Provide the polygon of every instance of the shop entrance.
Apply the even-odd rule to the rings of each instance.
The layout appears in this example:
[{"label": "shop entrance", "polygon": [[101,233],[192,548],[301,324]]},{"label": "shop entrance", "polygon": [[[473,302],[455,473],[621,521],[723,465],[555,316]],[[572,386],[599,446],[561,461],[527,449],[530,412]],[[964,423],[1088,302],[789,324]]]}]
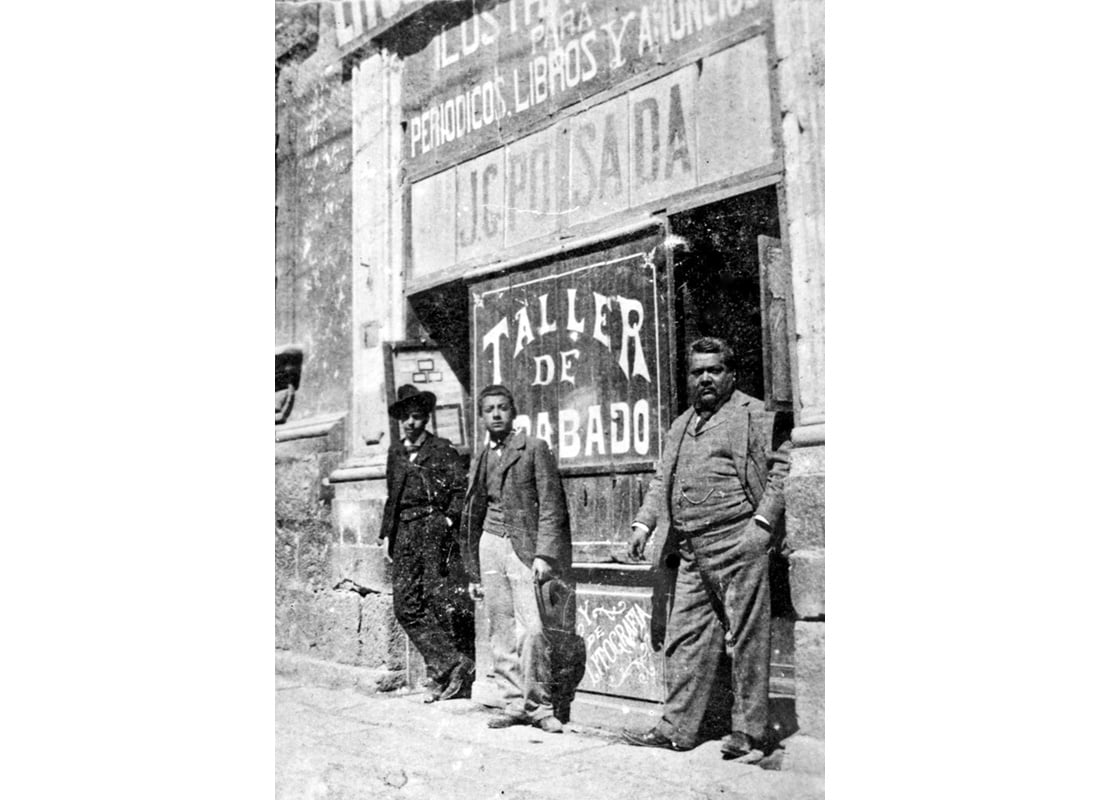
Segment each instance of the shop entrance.
[{"label": "shop entrance", "polygon": [[[483,435],[470,400],[484,384],[504,382],[514,390],[521,416],[516,424],[549,441],[559,461],[571,517],[578,631],[586,641],[587,667],[575,708],[580,722],[623,725],[623,709],[652,716],[664,697],[663,661],[650,645],[653,578],[649,566],[624,560],[625,537],[659,460],[660,444],[669,424],[687,405],[685,349],[698,336],[719,336],[729,341],[737,354],[738,388],[781,410],[784,406],[786,339],[776,334],[783,331],[781,278],[783,274],[777,188],[768,187],[672,215],[636,233],[530,262],[523,268],[437,288],[410,298],[409,339],[435,345],[462,387],[468,423],[464,441],[475,454]],[[773,719],[783,736],[793,732],[793,621],[785,562],[773,564]],[[493,703],[484,618],[479,620],[477,696],[481,702]],[[728,723],[728,687],[712,699],[715,735]]]},{"label": "shop entrance", "polygon": [[[701,336],[720,337],[729,343],[737,356],[737,389],[765,401],[769,408],[785,414],[790,408],[790,374],[788,362],[785,309],[789,279],[782,255],[777,187],[771,186],[669,216],[673,257],[673,278],[676,414],[688,407],[686,346]],[[796,728],[793,703],[794,693],[793,625],[795,616],[791,601],[787,560],[775,556],[771,563],[772,614],[771,716],[780,736],[790,735]],[[720,692],[710,703],[715,727],[728,726],[729,697]]]}]

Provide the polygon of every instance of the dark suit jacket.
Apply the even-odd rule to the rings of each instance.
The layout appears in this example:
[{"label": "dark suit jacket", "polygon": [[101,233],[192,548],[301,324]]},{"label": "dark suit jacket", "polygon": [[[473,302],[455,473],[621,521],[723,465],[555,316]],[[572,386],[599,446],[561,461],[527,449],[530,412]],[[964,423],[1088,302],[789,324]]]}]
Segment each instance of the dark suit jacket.
[{"label": "dark suit jacket", "polygon": [[379,539],[388,538],[388,551],[392,557],[402,495],[409,475],[414,472],[419,472],[431,497],[430,506],[450,518],[456,526],[460,518],[462,506],[463,472],[461,458],[448,439],[435,436],[429,433],[419,451],[415,462],[410,462],[401,441],[391,446],[388,457],[386,475],[387,493]]},{"label": "dark suit jacket", "polygon": [[[504,521],[510,539],[519,558],[530,568],[536,555],[550,562],[559,576],[565,575],[571,567],[571,539],[564,491],[555,458],[544,441],[517,429],[506,442],[502,456]],[[470,473],[470,480],[462,516],[462,541],[466,566],[472,580],[480,580],[478,548],[487,507],[486,465],[491,449],[485,448],[480,454]]]},{"label": "dark suit jacket", "polygon": [[[766,518],[779,539],[782,533],[782,517],[784,510],[784,483],[789,470],[791,416],[766,411],[763,401],[737,390],[706,424],[724,426],[728,432],[735,470],[756,514]],[[653,531],[653,564],[658,573],[654,591],[653,644],[657,649],[663,640],[667,595],[677,561],[677,543],[668,533],[671,510],[673,479],[681,445],[693,413],[690,409],[678,417],[670,427],[661,464],[649,487],[635,520],[644,524]]]}]

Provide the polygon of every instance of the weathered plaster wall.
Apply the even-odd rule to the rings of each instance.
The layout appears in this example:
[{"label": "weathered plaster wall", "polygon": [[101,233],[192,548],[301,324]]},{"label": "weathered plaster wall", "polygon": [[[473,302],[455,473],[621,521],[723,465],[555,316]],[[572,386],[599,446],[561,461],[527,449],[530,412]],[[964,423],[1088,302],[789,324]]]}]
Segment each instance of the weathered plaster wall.
[{"label": "weathered plaster wall", "polygon": [[389,438],[383,341],[401,339],[404,325],[402,203],[399,181],[400,155],[400,64],[393,55],[372,52],[351,68],[353,162],[351,188],[353,203],[351,243],[353,248],[352,297],[354,384],[348,452],[350,466],[359,472],[356,480],[335,483],[332,520],[336,544],[333,549],[332,576],[335,581],[368,588],[361,616],[361,632],[371,630],[372,640],[364,639],[360,657],[366,660],[368,644],[379,650],[374,657],[392,668],[405,667],[404,678],[414,684],[422,678],[422,661],[414,649],[404,646],[395,651],[389,643],[407,641],[393,614],[390,570],[383,547],[377,541],[386,494],[384,474]]},{"label": "weathered plaster wall", "polygon": [[[353,247],[353,167],[352,82],[336,56],[332,8],[321,6],[311,29],[309,14],[300,7],[287,6],[281,26],[277,17],[277,172],[276,344],[302,344],[306,355],[290,424],[342,412],[351,418],[325,436],[276,443],[275,622],[277,648],[377,672],[379,687],[390,688],[406,680],[408,642],[393,618],[389,568],[376,541],[385,493],[382,480],[330,484],[332,473],[348,463],[353,441],[364,443],[363,428],[353,411],[353,364],[358,371],[357,394],[377,429],[386,416],[380,340],[389,336],[390,272],[400,276],[400,257],[391,258],[388,243],[379,254],[373,239],[387,225],[386,213],[373,208],[374,181],[396,181],[396,171],[375,163],[371,145],[359,144],[361,181],[357,232],[372,240]],[[386,442],[380,442],[378,463],[384,465]],[[382,296],[376,295],[371,275],[377,275]],[[355,320],[372,324],[366,336]],[[353,293],[361,293],[353,318]],[[354,266],[361,261],[372,265],[370,270]]]},{"label": "weathered plaster wall", "polygon": [[[301,19],[303,12],[298,7],[277,5],[277,14],[288,15],[275,47],[284,53],[284,61],[277,62],[276,105],[277,146],[276,305],[275,345],[298,343],[306,350],[301,385],[296,395],[292,421],[349,410],[351,393],[351,165],[352,157],[350,84],[342,79],[340,63],[332,58],[335,46],[331,8],[321,7],[316,33]],[[289,39],[292,31],[299,31],[299,40]],[[309,41],[317,42],[311,51]]]},{"label": "weathered plaster wall", "polygon": [[795,362],[799,408],[798,425],[811,424],[824,415],[825,400],[824,309],[825,281],[824,220],[825,170],[824,147],[824,0],[775,0],[774,6],[780,101],[784,149],[787,232],[791,262],[795,327]]},{"label": "weathered plaster wall", "polygon": [[320,5],[313,2],[282,2],[275,5],[275,56],[276,62],[284,61],[298,53],[311,51],[316,47],[318,36],[319,13]]}]

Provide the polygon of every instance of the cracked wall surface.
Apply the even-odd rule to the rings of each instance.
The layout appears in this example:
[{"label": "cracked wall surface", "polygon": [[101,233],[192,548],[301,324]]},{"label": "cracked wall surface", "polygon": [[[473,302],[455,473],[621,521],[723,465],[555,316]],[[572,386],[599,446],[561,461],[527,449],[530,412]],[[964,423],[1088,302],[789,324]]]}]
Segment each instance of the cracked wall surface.
[{"label": "cracked wall surface", "polygon": [[[276,344],[297,343],[306,353],[292,423],[342,412],[350,414],[346,434],[279,442],[276,446],[275,621],[276,647],[339,664],[405,673],[408,643],[393,616],[389,572],[376,539],[384,494],[332,506],[337,487],[327,480],[364,438],[360,416],[351,405],[369,383],[353,388],[356,370],[363,374],[365,364],[353,365],[359,341],[353,329],[353,178],[352,81],[337,56],[332,8],[313,3],[312,10],[289,3],[276,8]],[[380,337],[375,334],[369,349],[372,397],[379,392],[383,377]],[[391,298],[372,297],[360,316],[373,320],[390,314]],[[362,260],[388,272],[396,262],[389,249],[381,256],[367,249]],[[386,416],[383,393],[372,408],[375,429]],[[373,274],[360,267],[364,280]]]},{"label": "cracked wall surface", "polygon": [[[300,344],[305,352],[301,383],[295,397],[294,420],[349,410],[351,399],[352,371],[351,330],[351,85],[343,80],[339,62],[333,60],[334,38],[331,9],[322,9],[314,36],[315,48],[309,52],[309,32],[283,44],[289,56],[276,67],[276,345]],[[292,14],[283,29],[293,31],[304,22]]]},{"label": "cracked wall surface", "polygon": [[[275,594],[275,647],[346,665],[398,671],[406,670],[406,638],[394,618],[388,566],[383,559],[383,549],[373,541],[361,542],[359,531],[333,522],[333,495],[324,479],[340,461],[343,451],[298,452],[276,445]],[[365,502],[369,514],[380,510],[378,502]]]}]

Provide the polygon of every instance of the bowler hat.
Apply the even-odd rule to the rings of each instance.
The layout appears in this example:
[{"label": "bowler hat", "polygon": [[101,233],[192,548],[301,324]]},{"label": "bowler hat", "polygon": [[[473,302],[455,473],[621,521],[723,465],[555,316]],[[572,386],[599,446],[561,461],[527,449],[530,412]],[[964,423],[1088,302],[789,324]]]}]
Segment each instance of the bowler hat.
[{"label": "bowler hat", "polygon": [[568,604],[574,589],[566,582],[558,578],[553,578],[537,586],[536,590],[538,607],[544,630],[548,632],[558,633],[563,632],[572,633],[572,626],[567,624]]},{"label": "bowler hat", "polygon": [[411,384],[405,384],[399,387],[397,394],[397,401],[389,407],[389,416],[400,419],[407,411],[408,407],[418,408],[425,413],[429,413],[434,409],[436,402],[436,395],[429,391],[421,391]]}]

